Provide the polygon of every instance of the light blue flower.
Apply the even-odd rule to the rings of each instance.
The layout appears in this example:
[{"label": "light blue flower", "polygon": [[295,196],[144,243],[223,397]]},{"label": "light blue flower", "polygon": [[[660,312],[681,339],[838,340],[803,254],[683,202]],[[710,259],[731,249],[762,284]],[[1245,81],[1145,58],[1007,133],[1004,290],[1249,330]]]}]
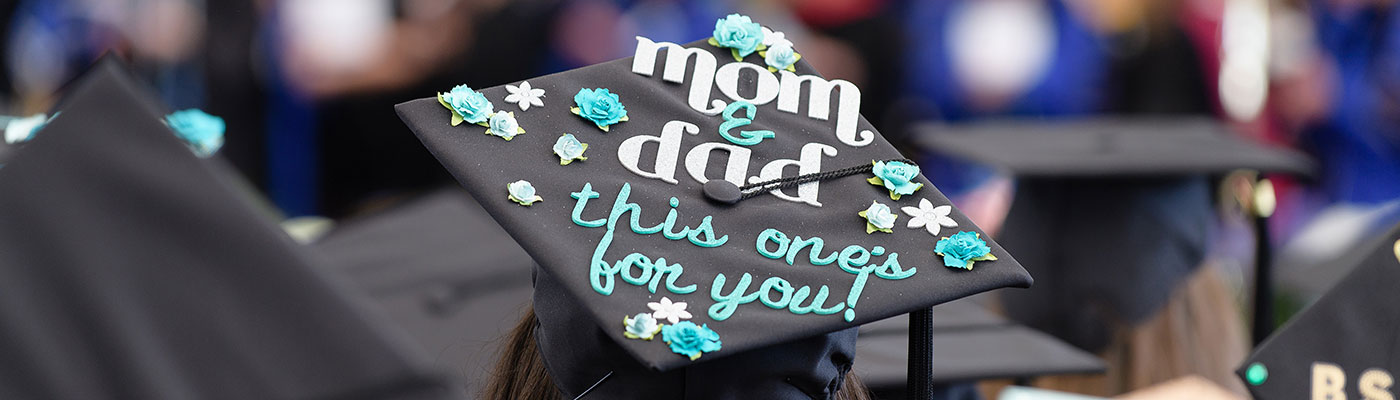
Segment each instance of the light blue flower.
[{"label": "light blue flower", "polygon": [[574,135],[566,133],[558,138],[553,146],[553,152],[560,157],[560,165],[567,165],[576,160],[587,160],[587,157],[583,156],[589,145],[580,142]]},{"label": "light blue flower", "polygon": [[166,116],[166,123],[174,130],[178,137],[186,142],[196,154],[202,157],[209,157],[220,149],[224,142],[224,137],[226,126],[223,119],[206,113],[198,109],[187,109],[172,113]]},{"label": "light blue flower", "polygon": [[542,198],[536,194],[536,190],[529,181],[521,180],[507,184],[508,194],[508,198],[513,201],[525,206],[530,206],[535,202],[542,201]]},{"label": "light blue flower", "polygon": [[501,137],[508,141],[512,140],[515,136],[526,133],[524,129],[520,127],[512,112],[495,112],[490,117],[486,134]]},{"label": "light blue flower", "polygon": [[651,340],[655,335],[661,331],[662,327],[654,317],[649,313],[639,313],[634,316],[628,317],[624,317],[624,325],[625,329],[624,336],[631,339]]},{"label": "light blue flower", "polygon": [[30,140],[38,130],[42,128],[50,120],[44,113],[39,113],[27,117],[10,119],[6,125],[4,133],[6,142],[12,144],[23,142]]},{"label": "light blue flower", "polygon": [[453,112],[451,125],[456,126],[464,121],[469,123],[483,125],[494,111],[494,106],[484,95],[472,89],[466,85],[458,85],[446,93],[438,93],[438,99],[441,104]]},{"label": "light blue flower", "polygon": [[973,264],[977,261],[989,261],[998,259],[990,253],[990,249],[985,241],[975,232],[961,231],[951,236],[942,238],[935,244],[935,253],[943,257],[945,266],[969,270],[973,269]]},{"label": "light blue flower", "polygon": [[770,46],[765,52],[760,52],[770,72],[775,72],[779,70],[786,70],[791,72],[795,72],[795,63],[801,59],[801,55],[796,52],[793,47],[791,42],[785,40]]},{"label": "light blue flower", "polygon": [[747,16],[736,14],[730,14],[724,18],[717,20],[709,43],[716,46],[730,48],[735,59],[739,61],[763,47],[764,34],[761,25],[755,23]]},{"label": "light blue flower", "polygon": [[920,173],[919,166],[899,161],[884,162],[880,161],[873,161],[873,167],[872,171],[875,176],[866,180],[872,184],[882,186],[889,190],[891,200],[897,200],[904,195],[910,195],[922,187],[922,183],[912,182]]},{"label": "light blue flower", "polygon": [[892,233],[892,229],[898,216],[887,206],[872,200],[872,204],[865,210],[857,213],[866,219],[867,223],[867,234],[877,231],[888,233]]},{"label": "light blue flower", "polygon": [[703,353],[716,351],[720,350],[722,344],[718,333],[710,329],[705,325],[697,325],[689,321],[682,321],[678,323],[662,326],[662,338],[670,347],[673,352],[687,356],[693,361],[699,358]]},{"label": "light blue flower", "polygon": [[576,107],[571,107],[572,112],[592,122],[605,132],[609,131],[609,126],[619,122],[628,121],[627,111],[621,103],[617,94],[612,93],[606,88],[591,89],[583,88],[574,96]]}]

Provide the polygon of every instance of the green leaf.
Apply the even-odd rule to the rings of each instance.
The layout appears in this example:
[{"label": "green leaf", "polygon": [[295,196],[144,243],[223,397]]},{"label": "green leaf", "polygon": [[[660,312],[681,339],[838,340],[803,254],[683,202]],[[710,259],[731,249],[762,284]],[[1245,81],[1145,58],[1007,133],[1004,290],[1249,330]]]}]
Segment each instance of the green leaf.
[{"label": "green leaf", "polygon": [[437,95],[437,99],[441,105],[442,105],[451,111],[452,109],[455,115],[455,110],[449,105],[443,97],[443,93],[438,93]]},{"label": "green leaf", "polygon": [[573,114],[580,115],[581,115],[581,109],[578,107],[571,107],[570,110]]},{"label": "green leaf", "polygon": [[898,200],[902,197],[902,195],[893,191],[889,191],[889,197],[893,200],[897,201]]},{"label": "green leaf", "polygon": [[990,253],[987,254],[976,258],[970,259],[973,261],[993,261],[997,260],[997,257]]},{"label": "green leaf", "polygon": [[452,113],[451,124],[453,126],[457,126],[461,124],[464,120],[462,117],[455,112]]},{"label": "green leaf", "polygon": [[707,43],[714,46],[721,47],[722,47],[717,41],[717,40],[712,37],[708,39]]},{"label": "green leaf", "polygon": [[866,181],[872,184],[879,186],[883,186],[883,179],[879,177],[874,177],[866,179],[868,180]]},{"label": "green leaf", "polygon": [[743,58],[739,53],[737,49],[731,49],[731,53],[736,62],[742,62]]},{"label": "green leaf", "polygon": [[867,221],[866,232],[868,234],[870,234],[876,231],[881,230],[877,228],[872,224],[868,222]]}]

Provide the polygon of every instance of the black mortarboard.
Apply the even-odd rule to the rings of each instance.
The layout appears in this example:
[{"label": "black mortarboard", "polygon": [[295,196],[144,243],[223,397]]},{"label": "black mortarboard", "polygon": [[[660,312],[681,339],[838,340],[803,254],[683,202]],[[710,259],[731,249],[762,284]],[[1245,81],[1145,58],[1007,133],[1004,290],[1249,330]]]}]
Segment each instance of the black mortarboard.
[{"label": "black mortarboard", "polygon": [[420,358],[356,305],[344,283],[310,265],[315,261],[229,189],[223,175],[193,154],[160,120],[161,108],[113,62],[100,63],[73,87],[60,114],[0,171],[0,354],[0,399],[446,399],[447,390]]},{"label": "black mortarboard", "polygon": [[[588,395],[600,398],[821,398],[837,389],[854,356],[855,326],[996,288],[1029,285],[1031,279],[1017,263],[959,212],[909,164],[858,114],[860,91],[849,82],[823,79],[803,60],[787,66],[795,57],[791,43],[774,41],[766,51],[754,52],[760,29],[745,17],[729,16],[716,24],[725,41],[698,41],[683,46],[637,38],[636,56],[477,92],[463,87],[397,106],[398,113],[428,148],[536,261],[534,306],[539,320],[538,343],[552,378],[566,395],[575,396],[599,383]],[[798,174],[814,180],[772,194],[749,185],[768,180],[795,185]],[[920,217],[918,228],[908,228],[904,207]],[[665,325],[653,337],[655,318]]]},{"label": "black mortarboard", "polygon": [[1368,246],[1354,251],[1363,257],[1350,273],[1314,303],[1287,323],[1260,345],[1237,371],[1254,397],[1260,399],[1310,398],[1315,399],[1371,399],[1394,398],[1394,372],[1400,369],[1400,299],[1395,285],[1400,281],[1400,226],[1396,226]]},{"label": "black mortarboard", "polygon": [[[1097,357],[1079,350],[1050,336],[1019,325],[991,313],[967,299],[934,306],[934,382],[942,384],[988,379],[1021,379],[1052,375],[1098,373],[1104,371],[1104,365]],[[865,385],[877,393],[898,393],[904,390],[908,356],[906,352],[908,317],[900,316],[864,325],[860,329],[855,372],[860,375]]]},{"label": "black mortarboard", "polygon": [[496,358],[496,346],[529,303],[532,291],[530,276],[533,263],[521,248],[460,188],[440,190],[384,211],[352,219],[337,226],[312,246],[329,260],[328,265],[336,272],[347,276],[369,296],[430,355],[438,368],[461,373],[469,393],[477,393],[487,378],[486,373]]},{"label": "black mortarboard", "polygon": [[959,126],[928,126],[921,128],[919,143],[927,148],[1004,168],[1018,178],[1012,205],[999,238],[1038,279],[1034,290],[1001,293],[1005,310],[1011,319],[1051,334],[1088,351],[1098,351],[1108,344],[1111,323],[1136,324],[1155,314],[1182,280],[1196,270],[1206,255],[1208,234],[1215,219],[1208,175],[1242,169],[1307,174],[1313,165],[1304,155],[1288,150],[1268,148],[1229,136],[1221,124],[1203,118],[1125,117],[1076,120],[996,121]]}]

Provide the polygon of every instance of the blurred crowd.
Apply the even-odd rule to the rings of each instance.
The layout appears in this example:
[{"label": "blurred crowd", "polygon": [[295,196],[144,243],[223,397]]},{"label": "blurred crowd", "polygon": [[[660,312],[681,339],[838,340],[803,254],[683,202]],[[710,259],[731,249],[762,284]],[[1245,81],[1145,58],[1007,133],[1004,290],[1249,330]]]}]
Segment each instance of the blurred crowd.
[{"label": "blurred crowd", "polygon": [[[1400,8],[1390,0],[257,0],[0,0],[0,24],[4,29],[0,63],[0,113],[19,116],[50,110],[67,82],[105,53],[127,59],[171,109],[201,108],[228,121],[223,154],[287,216],[322,215],[337,219],[367,212],[452,181],[443,168],[401,122],[391,106],[463,84],[483,88],[632,55],[636,35],[679,44],[705,39],[722,16],[742,12],[784,33],[825,77],[846,79],[862,88],[862,114],[921,165],[925,174],[981,226],[993,233],[1004,218],[1015,184],[998,171],[939,154],[922,153],[910,142],[916,131],[995,118],[1057,119],[1105,115],[1190,115],[1215,117],[1243,137],[1310,153],[1321,166],[1317,179],[1274,178],[1277,206],[1270,227],[1275,244],[1345,242],[1343,236],[1400,221]],[[1228,225],[1222,251],[1231,252]]]},{"label": "blurred crowd", "polygon": [[[636,36],[684,43],[710,36],[714,19],[740,11],[787,33],[824,75],[853,81],[864,90],[863,113],[897,143],[921,122],[957,123],[994,117],[1058,118],[1102,114],[1203,114],[1231,122],[1239,134],[1308,151],[1321,161],[1324,173],[1316,182],[1279,183],[1281,209],[1274,228],[1284,237],[1320,211],[1337,204],[1367,208],[1388,203],[1400,194],[1400,11],[1389,0],[944,0],[731,1],[637,0],[15,0],[0,2],[5,34],[0,101],[12,116],[46,110],[66,81],[103,53],[116,53],[133,62],[172,108],[200,107],[229,121],[226,155],[288,214],[349,215],[385,198],[447,180],[443,170],[402,126],[390,106],[462,83],[482,88],[629,55]],[[948,194],[995,206],[1004,186],[993,171],[935,155],[922,156],[933,181]],[[999,207],[971,207],[993,226]]]}]

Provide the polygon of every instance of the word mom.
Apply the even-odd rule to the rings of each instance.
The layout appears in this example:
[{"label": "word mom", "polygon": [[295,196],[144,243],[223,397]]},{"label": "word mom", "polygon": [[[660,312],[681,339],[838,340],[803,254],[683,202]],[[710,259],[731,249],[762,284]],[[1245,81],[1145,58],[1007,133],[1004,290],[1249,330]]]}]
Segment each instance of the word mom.
[{"label": "word mom", "polygon": [[[743,100],[756,105],[763,105],[776,100],[778,110],[794,114],[799,113],[801,86],[807,82],[810,87],[807,116],[822,121],[829,119],[832,90],[840,89],[836,122],[836,136],[842,143],[854,147],[863,147],[873,142],[875,134],[868,130],[861,130],[857,138],[857,125],[861,100],[860,91],[853,83],[838,79],[829,81],[815,75],[799,75],[786,71],[780,71],[781,81],[763,66],[745,62],[730,62],[716,69],[717,61],[713,54],[703,48],[686,48],[670,42],[657,42],[638,36],[631,72],[645,76],[653,76],[657,57],[662,48],[667,49],[662,79],[667,82],[682,83],[689,59],[694,61],[694,69],[690,79],[688,105],[697,112],[712,116],[721,113],[727,105],[723,100],[710,100],[711,89],[717,85],[721,93],[733,100]],[[746,69],[757,75],[757,91],[753,98],[743,98],[738,91],[739,73]]]}]

